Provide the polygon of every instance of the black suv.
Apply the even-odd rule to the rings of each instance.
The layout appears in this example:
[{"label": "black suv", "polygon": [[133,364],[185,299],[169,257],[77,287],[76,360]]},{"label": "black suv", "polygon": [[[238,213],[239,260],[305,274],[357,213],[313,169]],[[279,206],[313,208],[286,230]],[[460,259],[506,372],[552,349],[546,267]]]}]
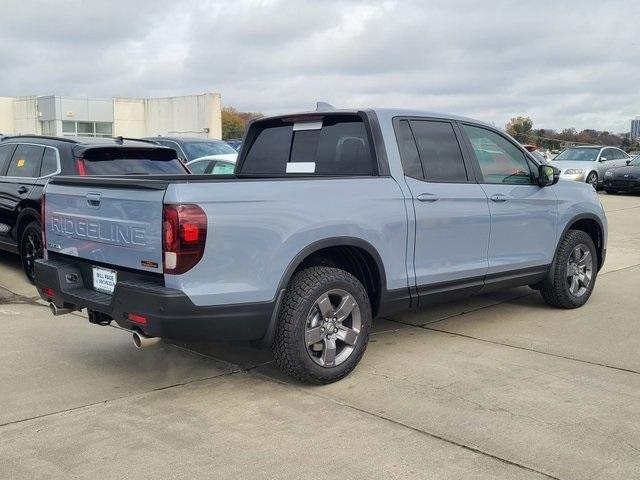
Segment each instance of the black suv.
[{"label": "black suv", "polygon": [[26,276],[33,282],[34,261],[42,255],[42,245],[40,229],[40,201],[43,190],[49,178],[55,175],[112,175],[135,174],[184,174],[188,171],[177,158],[174,150],[149,142],[129,140],[118,138],[20,136],[0,138],[0,249],[20,254]]},{"label": "black suv", "polygon": [[159,136],[157,137],[148,137],[144,139],[174,149],[180,160],[186,163],[201,157],[216,155],[222,155],[237,154],[237,151],[225,141],[215,139],[198,137],[171,137]]}]

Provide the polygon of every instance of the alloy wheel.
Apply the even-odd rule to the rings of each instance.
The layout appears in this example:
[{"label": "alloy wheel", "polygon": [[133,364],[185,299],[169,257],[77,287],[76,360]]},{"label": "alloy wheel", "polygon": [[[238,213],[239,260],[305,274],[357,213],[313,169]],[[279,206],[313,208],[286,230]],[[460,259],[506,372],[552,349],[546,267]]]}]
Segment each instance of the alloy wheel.
[{"label": "alloy wheel", "polygon": [[320,296],[314,303],[308,314],[305,326],[305,344],[307,352],[315,363],[323,367],[334,367],[344,362],[353,352],[361,330],[361,313],[358,304],[353,295],[342,289],[332,289]]},{"label": "alloy wheel", "polygon": [[578,244],[572,251],[568,258],[567,267],[567,283],[570,293],[576,297],[581,297],[586,293],[591,283],[593,275],[593,257],[588,247],[584,244]]},{"label": "alloy wheel", "polygon": [[587,183],[591,184],[595,190],[596,189],[597,189],[598,182],[598,178],[596,173],[595,172],[591,172],[587,178]]}]

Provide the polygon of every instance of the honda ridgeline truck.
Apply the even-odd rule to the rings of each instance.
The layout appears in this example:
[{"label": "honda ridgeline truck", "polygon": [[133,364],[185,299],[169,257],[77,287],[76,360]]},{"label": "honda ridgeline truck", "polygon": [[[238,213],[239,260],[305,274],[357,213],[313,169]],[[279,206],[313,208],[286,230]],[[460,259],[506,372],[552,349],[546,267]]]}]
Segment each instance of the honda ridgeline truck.
[{"label": "honda ridgeline truck", "polygon": [[42,217],[46,257],[36,263],[35,281],[40,294],[57,314],[87,308],[90,322],[106,325],[112,321],[131,331],[138,347],[160,339],[243,339],[271,347],[278,365],[287,373],[305,382],[328,383],[344,377],[357,365],[365,350],[373,318],[430,305],[437,300],[527,284],[540,292],[547,303],[558,308],[578,308],[588,301],[606,254],[607,222],[596,192],[591,185],[559,180],[559,170],[540,163],[505,133],[477,121],[451,115],[387,109],[342,111],[329,109],[260,119],[250,125],[233,175],[189,175],[53,177],[46,188]]}]

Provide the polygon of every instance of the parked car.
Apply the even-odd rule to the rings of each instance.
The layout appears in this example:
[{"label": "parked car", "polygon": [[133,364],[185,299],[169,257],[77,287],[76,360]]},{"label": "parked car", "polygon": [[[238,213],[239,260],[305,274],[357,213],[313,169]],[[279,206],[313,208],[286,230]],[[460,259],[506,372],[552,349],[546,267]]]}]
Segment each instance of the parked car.
[{"label": "parked car", "polygon": [[237,151],[239,151],[242,145],[242,139],[232,139],[225,141]]},{"label": "parked car", "polygon": [[216,155],[237,155],[237,151],[224,141],[207,138],[197,137],[163,137],[151,137],[145,138],[142,140],[152,141],[158,144],[174,149],[179,158],[183,163],[187,163],[196,159],[207,156]]},{"label": "parked car", "polygon": [[577,146],[565,149],[554,158],[551,164],[561,169],[561,179],[585,182],[590,184],[597,189],[602,185],[605,171],[613,167],[626,165],[626,161],[631,158],[624,152],[620,148],[600,146]]},{"label": "parked car", "polygon": [[202,157],[195,160],[191,161],[186,164],[187,168],[194,174],[212,174],[216,175],[225,174],[233,174],[234,172],[236,162],[237,154],[235,155],[218,155]]},{"label": "parked car", "polygon": [[[147,346],[162,337],[174,339],[239,339],[271,346],[278,365],[287,373],[306,382],[328,383],[346,376],[364,355],[373,318],[428,305],[439,300],[527,284],[540,291],[548,304],[561,308],[578,308],[588,301],[606,256],[607,222],[597,194],[591,186],[576,182],[560,182],[557,168],[539,163],[511,137],[483,123],[461,117],[415,111],[381,109],[322,111],[259,119],[250,125],[234,175],[211,177],[56,177],[46,187],[44,211],[47,258],[36,263],[36,286],[55,314],[87,308],[91,323],[115,323],[133,332],[135,346]],[[91,191],[93,204],[81,201]],[[111,232],[104,242],[96,232]],[[80,236],[76,231],[95,232]]]},{"label": "parked car", "polygon": [[162,173],[183,174],[187,171],[176,158],[173,150],[145,142],[138,142],[108,138],[64,137],[24,136],[4,137],[0,142],[0,249],[20,254],[24,271],[30,282],[34,277],[34,260],[42,256],[40,201],[44,186],[50,178],[56,175],[125,175],[145,173]]},{"label": "parked car", "polygon": [[604,177],[604,188],[607,193],[614,194],[621,191],[630,192],[640,192],[640,156],[636,156],[635,158],[626,161],[626,166],[615,167],[606,171]]}]

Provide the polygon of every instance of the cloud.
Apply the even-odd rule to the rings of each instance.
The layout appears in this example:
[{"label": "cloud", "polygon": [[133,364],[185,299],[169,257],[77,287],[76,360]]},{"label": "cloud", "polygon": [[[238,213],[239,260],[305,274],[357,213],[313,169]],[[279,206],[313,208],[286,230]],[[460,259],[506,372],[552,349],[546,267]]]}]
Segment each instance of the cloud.
[{"label": "cloud", "polygon": [[555,128],[571,127],[626,131],[631,117],[640,112],[640,43],[636,27],[640,14],[629,1],[541,1],[535,2],[461,0],[457,1],[239,0],[158,0],[93,2],[4,0],[0,43],[3,47],[0,95],[56,94],[97,96],[155,96],[220,91],[225,105],[273,113],[311,108],[320,98],[341,107],[366,106],[397,106],[460,113],[502,126],[512,115],[531,115],[536,127]]}]

